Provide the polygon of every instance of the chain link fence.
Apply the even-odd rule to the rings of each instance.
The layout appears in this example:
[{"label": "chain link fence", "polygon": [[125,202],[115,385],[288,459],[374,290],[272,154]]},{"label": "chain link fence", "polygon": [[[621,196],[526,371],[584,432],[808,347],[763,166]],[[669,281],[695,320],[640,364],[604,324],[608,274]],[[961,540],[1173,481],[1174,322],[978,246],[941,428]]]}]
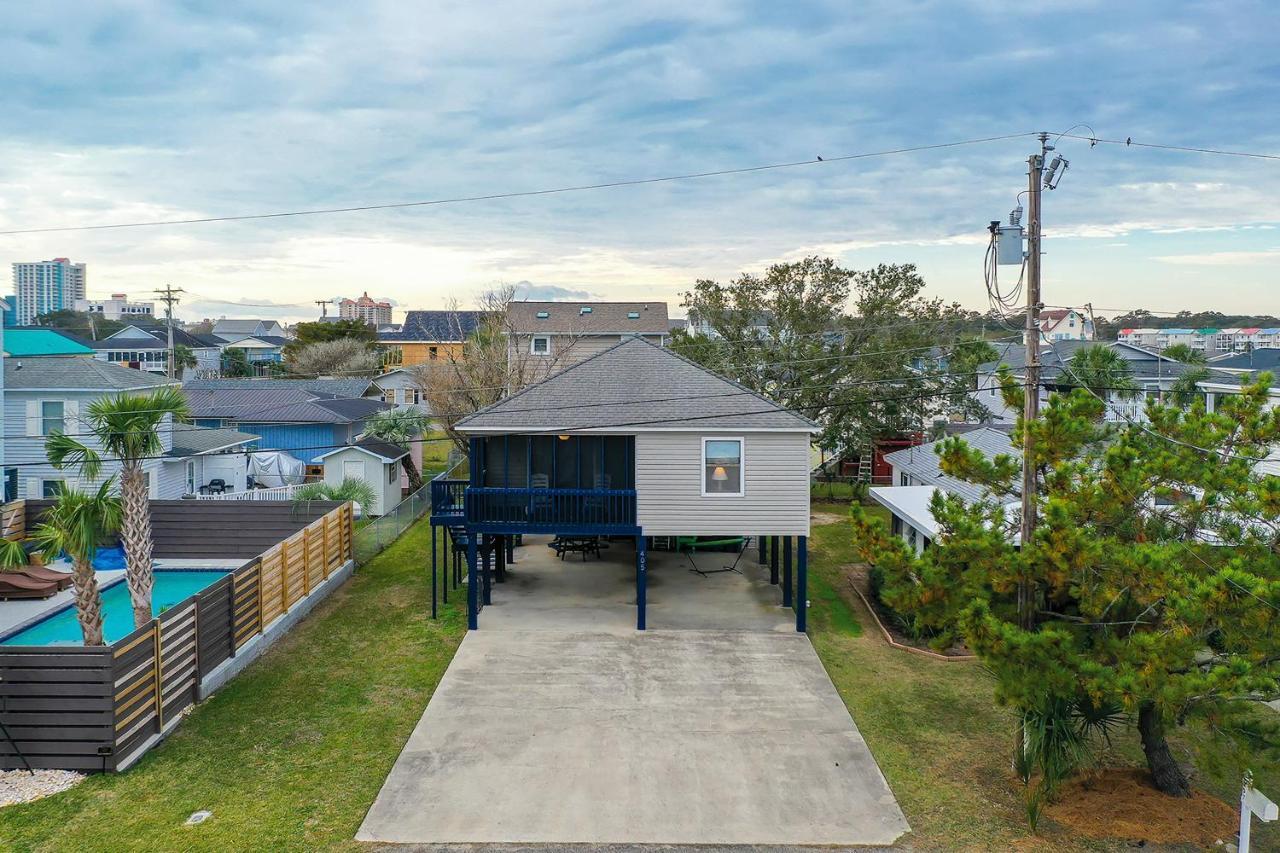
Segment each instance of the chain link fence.
[{"label": "chain link fence", "polygon": [[357,528],[354,538],[354,558],[357,565],[362,565],[382,551],[402,535],[407,528],[430,510],[430,485],[428,481],[422,488],[406,497],[389,513]]}]

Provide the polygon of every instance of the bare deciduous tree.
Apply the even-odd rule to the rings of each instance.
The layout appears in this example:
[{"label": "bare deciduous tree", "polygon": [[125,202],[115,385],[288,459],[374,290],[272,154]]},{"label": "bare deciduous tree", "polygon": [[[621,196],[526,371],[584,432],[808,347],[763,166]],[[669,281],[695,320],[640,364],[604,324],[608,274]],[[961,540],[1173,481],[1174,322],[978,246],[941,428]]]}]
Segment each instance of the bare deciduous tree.
[{"label": "bare deciduous tree", "polygon": [[376,374],[380,366],[380,356],[371,349],[367,342],[353,338],[339,338],[306,345],[293,353],[288,367],[293,373],[305,376],[328,376],[345,377]]},{"label": "bare deciduous tree", "polygon": [[[413,366],[410,371],[421,389],[434,419],[442,426],[460,451],[467,452],[467,440],[455,428],[459,421],[571,363],[574,345],[580,336],[574,333],[557,334],[557,346],[548,355],[535,355],[519,342],[529,335],[513,325],[510,307],[515,300],[515,288],[508,285],[483,293],[477,301],[481,316],[475,329],[465,340],[460,352],[451,349],[443,359]],[[456,303],[450,307],[456,340],[465,339]]]}]

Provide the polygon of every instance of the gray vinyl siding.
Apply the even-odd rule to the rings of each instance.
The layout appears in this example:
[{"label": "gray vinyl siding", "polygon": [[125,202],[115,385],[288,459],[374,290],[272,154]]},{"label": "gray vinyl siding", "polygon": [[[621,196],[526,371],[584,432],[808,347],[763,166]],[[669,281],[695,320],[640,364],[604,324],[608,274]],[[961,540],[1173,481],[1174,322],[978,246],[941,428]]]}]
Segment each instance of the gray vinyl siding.
[{"label": "gray vinyl siding", "polygon": [[[636,440],[637,519],[645,535],[809,535],[809,434],[805,432],[735,433],[730,429],[704,433],[674,432],[637,433]],[[741,437],[744,442],[744,495],[740,497],[702,496],[702,441],[704,437]]]},{"label": "gray vinyl siding", "polygon": [[[544,358],[530,354],[530,348],[534,335],[518,335],[514,339],[513,357],[524,359],[533,378],[541,378],[552,373],[556,373],[619,344],[625,338],[622,334],[576,336],[550,333],[551,356]],[[639,337],[658,346],[665,345],[666,335],[627,335],[626,337]],[[544,360],[546,367],[539,367]]]},{"label": "gray vinyl siding", "polygon": [[[9,391],[4,398],[3,425],[6,465],[18,466],[18,498],[42,498],[41,485],[44,480],[63,480],[82,489],[95,488],[108,477],[119,477],[120,464],[109,460],[104,462],[100,476],[93,480],[81,477],[77,471],[71,468],[60,470],[48,463],[44,447],[45,436],[27,436],[27,401],[61,400],[65,403],[74,402],[82,416],[92,401],[102,396],[102,392],[61,391]],[[152,498],[180,497],[184,489],[185,469],[152,459],[144,462],[143,469],[150,472],[153,481]],[[86,435],[88,428],[82,423],[73,422],[68,414],[66,432],[101,452],[100,443]],[[172,432],[162,429],[161,438],[166,451],[172,448]],[[178,473],[176,481],[167,468],[175,469]]]}]

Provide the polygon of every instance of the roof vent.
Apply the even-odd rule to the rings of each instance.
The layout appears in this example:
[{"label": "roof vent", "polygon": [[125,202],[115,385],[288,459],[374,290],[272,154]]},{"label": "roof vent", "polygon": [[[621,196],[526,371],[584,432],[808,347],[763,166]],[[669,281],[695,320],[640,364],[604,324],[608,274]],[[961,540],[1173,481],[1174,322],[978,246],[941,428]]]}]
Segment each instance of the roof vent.
[{"label": "roof vent", "polygon": [[591,306],[580,306],[580,315],[584,315],[592,313],[592,309],[593,310]]},{"label": "roof vent", "polygon": [[639,319],[640,315],[639,312],[632,311],[627,313],[627,318],[634,320]]},{"label": "roof vent", "polygon": [[550,315],[548,311],[538,311],[536,314],[537,319],[548,319]]}]

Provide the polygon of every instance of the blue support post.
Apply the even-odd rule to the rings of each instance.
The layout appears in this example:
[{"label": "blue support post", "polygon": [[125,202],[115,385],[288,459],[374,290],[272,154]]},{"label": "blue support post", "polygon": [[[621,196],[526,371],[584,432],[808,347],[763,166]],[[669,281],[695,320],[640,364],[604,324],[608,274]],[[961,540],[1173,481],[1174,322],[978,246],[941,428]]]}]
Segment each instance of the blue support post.
[{"label": "blue support post", "polygon": [[508,565],[514,561],[514,535],[508,535],[505,537],[506,553],[506,561]]},{"label": "blue support post", "polygon": [[793,560],[792,543],[792,537],[786,536],[782,538],[783,558],[783,565],[782,582],[783,592],[782,603],[784,607],[793,606],[792,582],[793,578],[792,567]]},{"label": "blue support post", "polygon": [[478,587],[477,566],[478,554],[476,538],[476,534],[470,533],[467,538],[468,588],[467,594],[468,610],[468,628],[475,631],[478,627]]},{"label": "blue support post", "polygon": [[437,604],[437,530],[434,524],[431,527],[431,539],[432,543],[431,560],[431,579],[432,601],[431,615],[433,620],[438,617]]},{"label": "blue support post", "polygon": [[762,535],[757,537],[758,563],[763,565],[767,560],[767,543],[768,537]]},{"label": "blue support post", "polygon": [[494,547],[496,575],[496,581],[499,583],[505,583],[506,577],[506,553],[507,555],[506,541],[508,537],[504,535],[500,535],[495,538]]},{"label": "blue support post", "polygon": [[493,552],[491,537],[487,534],[481,534],[481,559],[483,564],[482,581],[483,604],[487,606],[492,604],[492,584],[490,562]]},{"label": "blue support post", "polygon": [[770,536],[770,584],[775,585],[779,584],[779,537],[775,536]]},{"label": "blue support post", "polygon": [[796,631],[803,633],[807,631],[807,536],[799,536],[798,540],[797,583],[795,606],[796,614]]},{"label": "blue support post", "polygon": [[647,567],[646,546],[645,536],[636,536],[636,585],[637,607],[637,630],[646,630]]}]

